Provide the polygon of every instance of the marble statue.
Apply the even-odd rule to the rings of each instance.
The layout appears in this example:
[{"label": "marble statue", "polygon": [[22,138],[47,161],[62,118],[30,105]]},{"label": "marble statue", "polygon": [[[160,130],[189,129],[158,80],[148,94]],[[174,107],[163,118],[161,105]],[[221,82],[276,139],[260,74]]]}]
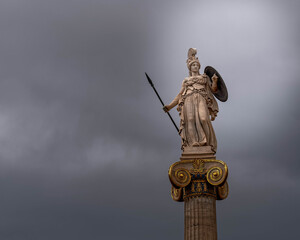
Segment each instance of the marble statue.
[{"label": "marble statue", "polygon": [[199,150],[201,146],[210,146],[214,154],[217,150],[217,142],[214,130],[211,122],[216,118],[218,111],[218,104],[213,94],[218,91],[218,76],[214,73],[211,79],[206,73],[202,74],[199,72],[201,65],[197,57],[195,56],[197,52],[195,48],[190,48],[188,52],[187,66],[189,71],[189,76],[184,79],[179,93],[170,104],[163,107],[164,111],[167,112],[176,106],[180,116],[180,126],[179,131],[182,141],[182,149],[184,152],[186,147],[193,148],[197,146]]}]

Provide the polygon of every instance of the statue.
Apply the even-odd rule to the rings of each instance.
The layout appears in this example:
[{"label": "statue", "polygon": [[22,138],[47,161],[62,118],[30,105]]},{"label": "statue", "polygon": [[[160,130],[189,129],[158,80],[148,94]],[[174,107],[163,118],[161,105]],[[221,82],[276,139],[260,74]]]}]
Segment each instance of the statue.
[{"label": "statue", "polygon": [[[172,164],[169,169],[168,174],[171,184],[171,195],[174,201],[184,202],[185,234],[184,240],[217,240],[216,209],[216,200],[222,200],[227,198],[229,191],[227,182],[228,172],[228,168],[225,162],[216,159],[217,142],[212,123],[215,119],[218,113],[218,105],[216,99],[225,102],[228,97],[227,88],[221,76],[213,67],[209,66],[205,67],[203,75],[199,71],[201,66],[197,57],[195,56],[197,52],[195,48],[190,48],[188,52],[187,66],[189,70],[189,76],[183,80],[179,93],[169,105],[164,104],[149,76],[145,73],[149,83],[163,106],[163,109],[168,115],[182,139],[182,153],[179,161]],[[179,129],[168,111],[176,106],[180,116],[180,126]]]},{"label": "statue", "polygon": [[[188,149],[204,146],[210,146],[212,151],[216,154],[217,148],[217,142],[214,130],[211,121],[214,121],[219,110],[218,105],[214,96],[219,90],[222,90],[221,97],[226,98],[225,101],[227,100],[227,92],[226,87],[222,79],[220,83],[217,82],[220,76],[212,67],[206,67],[204,74],[200,74],[199,72],[201,65],[196,55],[197,51],[195,48],[190,48],[188,52],[187,66],[189,70],[189,77],[185,78],[182,83],[182,86],[179,93],[170,104],[163,107],[163,111],[167,112],[177,105],[177,110],[179,111],[180,119],[180,126],[179,131],[182,141],[182,150],[185,151],[187,147]],[[220,89],[217,88],[219,84]],[[210,74],[206,74],[207,71]]]}]

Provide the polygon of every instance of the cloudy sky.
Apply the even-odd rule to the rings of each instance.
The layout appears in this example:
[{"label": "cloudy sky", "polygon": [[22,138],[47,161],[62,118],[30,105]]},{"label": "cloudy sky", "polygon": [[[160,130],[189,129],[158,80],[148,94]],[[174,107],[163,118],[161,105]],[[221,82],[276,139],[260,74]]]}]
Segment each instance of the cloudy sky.
[{"label": "cloudy sky", "polygon": [[[168,167],[180,157],[180,139],[144,76],[145,71],[150,75],[164,101],[168,103],[177,95],[182,81],[188,74],[185,61],[189,47],[198,48],[198,56],[203,68],[208,65],[214,66],[221,74],[228,88],[229,98],[226,103],[219,102],[220,113],[213,124],[218,140],[217,158],[229,164],[229,198],[217,203],[218,238],[225,240],[241,239],[299,239],[300,199],[299,123],[300,117],[298,92],[300,88],[299,74],[300,54],[299,16],[300,4],[297,0],[273,1],[181,1],[79,0],[1,0],[0,5],[0,205],[0,240],[36,240],[153,239],[183,239],[183,204],[175,202],[170,197],[170,185],[167,174]],[[170,112],[178,124],[178,114],[175,109]]]}]

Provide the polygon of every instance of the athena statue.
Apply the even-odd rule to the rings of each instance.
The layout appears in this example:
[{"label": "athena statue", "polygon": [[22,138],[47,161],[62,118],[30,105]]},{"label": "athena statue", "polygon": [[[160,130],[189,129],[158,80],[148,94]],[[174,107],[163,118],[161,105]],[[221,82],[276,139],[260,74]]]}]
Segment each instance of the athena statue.
[{"label": "athena statue", "polygon": [[212,151],[216,153],[217,147],[217,142],[214,130],[211,122],[216,118],[218,111],[218,105],[214,95],[218,90],[218,76],[214,73],[211,79],[206,73],[200,74],[199,72],[201,65],[197,57],[195,56],[197,52],[195,48],[190,48],[188,52],[187,66],[189,71],[189,76],[184,79],[179,93],[169,105],[164,106],[164,111],[168,111],[176,106],[180,116],[180,126],[179,131],[182,141],[182,146],[183,152],[185,147],[190,147],[211,146]]}]

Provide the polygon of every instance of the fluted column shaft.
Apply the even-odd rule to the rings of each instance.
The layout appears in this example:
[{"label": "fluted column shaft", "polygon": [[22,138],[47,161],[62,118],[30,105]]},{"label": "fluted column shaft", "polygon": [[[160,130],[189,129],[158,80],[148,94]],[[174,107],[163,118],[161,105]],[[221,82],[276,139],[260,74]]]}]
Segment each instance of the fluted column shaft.
[{"label": "fluted column shaft", "polygon": [[216,201],[214,197],[203,195],[205,196],[198,196],[186,198],[184,201],[184,212],[185,218],[184,222],[185,226],[185,235],[184,240],[217,240],[217,235],[216,212]]}]

